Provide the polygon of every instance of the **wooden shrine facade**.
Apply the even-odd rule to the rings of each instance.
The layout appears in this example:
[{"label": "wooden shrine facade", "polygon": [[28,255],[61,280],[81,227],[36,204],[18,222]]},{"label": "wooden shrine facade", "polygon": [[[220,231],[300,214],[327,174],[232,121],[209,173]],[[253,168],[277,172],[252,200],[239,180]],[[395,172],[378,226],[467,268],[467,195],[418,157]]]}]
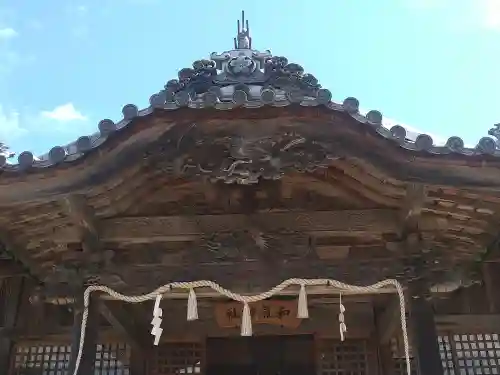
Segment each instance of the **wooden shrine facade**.
[{"label": "wooden shrine facade", "polygon": [[[373,110],[361,115],[359,101],[351,96],[338,104],[314,76],[286,58],[253,49],[247,25],[240,24],[233,49],[193,63],[151,97],[148,109],[125,104],[120,121],[102,119],[95,134],[83,135],[69,145],[57,146],[37,159],[30,151],[21,152],[15,162],[0,154],[0,263],[2,327],[0,333],[0,374],[29,374],[58,375],[74,366],[79,342],[83,290],[89,285],[105,285],[127,295],[147,293],[166,283],[208,279],[242,295],[259,294],[289,278],[332,279],[355,285],[368,285],[386,279],[397,279],[405,288],[413,356],[420,375],[498,374],[498,344],[500,304],[497,294],[500,222],[500,124],[494,127],[472,148],[454,135],[438,146],[428,134],[412,135],[401,126],[385,127],[381,112]],[[265,373],[306,372],[328,375],[400,374],[402,362],[394,296],[384,293],[346,296],[348,334],[345,342],[338,341],[338,296],[326,287],[309,291],[310,320],[255,323],[253,338],[238,338],[238,328],[216,317],[217,305],[225,301],[205,290],[198,291],[199,321],[186,322],[186,293],[174,293],[165,301],[164,338],[159,347],[153,347],[150,331],[152,304],[130,305],[96,295],[91,304],[80,374],[169,374],[239,372]],[[274,304],[297,297],[298,290],[276,296]]]},{"label": "wooden shrine facade", "polygon": [[[172,299],[164,302],[165,320],[163,326],[165,334],[159,346],[153,346],[149,335],[150,305],[132,305],[110,300],[99,300],[94,305],[94,314],[89,327],[95,330],[92,354],[95,375],[200,374],[267,373],[336,375],[347,373],[357,375],[378,374],[397,375],[406,373],[396,298],[390,294],[348,296],[344,298],[348,335],[344,342],[340,341],[336,317],[338,310],[338,296],[313,295],[309,297],[310,320],[298,321],[292,316],[279,322],[265,321],[264,317],[254,319],[254,337],[240,337],[238,322],[232,323],[237,316],[229,314],[234,308],[233,303],[208,297],[199,299],[199,321],[185,322],[185,300]],[[11,375],[66,375],[71,368],[72,350],[78,331],[80,314],[74,304],[67,301],[34,304],[29,300],[34,288],[33,283],[21,277],[3,279],[0,291],[2,299],[1,357],[4,373]],[[500,367],[500,311],[496,294],[489,291],[494,285],[488,275],[491,271],[498,275],[499,266],[496,262],[484,268],[485,283],[451,293],[436,292],[432,300],[442,374],[498,374]],[[270,319],[277,319],[280,307],[294,312],[296,297],[284,296],[268,303]],[[412,346],[413,373],[418,374],[415,350]],[[407,320],[410,326],[416,322],[410,310]],[[410,343],[416,342],[410,330]]]}]

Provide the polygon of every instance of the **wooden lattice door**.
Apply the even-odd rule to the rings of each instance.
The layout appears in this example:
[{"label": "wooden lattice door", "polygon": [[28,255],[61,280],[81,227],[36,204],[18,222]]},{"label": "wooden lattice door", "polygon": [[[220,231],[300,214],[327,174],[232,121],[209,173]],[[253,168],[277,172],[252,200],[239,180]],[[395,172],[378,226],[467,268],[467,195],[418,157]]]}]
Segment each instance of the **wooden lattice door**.
[{"label": "wooden lattice door", "polygon": [[362,340],[347,340],[343,342],[335,339],[319,339],[317,345],[317,375],[370,375],[370,365],[368,347],[366,341]]},{"label": "wooden lattice door", "polygon": [[200,374],[203,368],[204,352],[204,345],[199,342],[182,342],[180,343],[164,343],[157,347],[155,351],[154,362],[151,369],[151,373],[155,375],[173,375],[196,374]]}]

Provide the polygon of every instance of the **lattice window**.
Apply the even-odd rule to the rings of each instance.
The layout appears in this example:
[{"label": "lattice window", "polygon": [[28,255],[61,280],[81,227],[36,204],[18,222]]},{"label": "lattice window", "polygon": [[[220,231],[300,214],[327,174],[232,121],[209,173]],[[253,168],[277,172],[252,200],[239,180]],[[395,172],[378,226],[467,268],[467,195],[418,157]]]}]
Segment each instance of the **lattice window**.
[{"label": "lattice window", "polygon": [[500,339],[498,334],[456,334],[452,336],[456,356],[455,367],[460,374],[473,375],[496,374],[500,374]]},{"label": "lattice window", "polygon": [[196,374],[202,373],[204,354],[204,348],[202,344],[197,342],[185,342],[183,343],[168,343],[160,345],[156,350],[155,369],[154,373],[158,375]]},{"label": "lattice window", "polygon": [[12,375],[65,375],[69,365],[71,349],[69,345],[20,345],[16,346],[13,361],[13,368],[11,372]]},{"label": "lattice window", "polygon": [[366,342],[361,340],[349,340],[342,342],[338,340],[330,339],[323,339],[318,342],[318,352],[319,356],[317,365],[319,375],[368,375],[368,355]]},{"label": "lattice window", "polygon": [[[11,375],[66,375],[69,368],[71,353],[71,345],[52,345],[32,344],[26,343],[24,344],[18,344],[15,348]],[[129,375],[129,367],[130,349],[126,344],[97,344],[96,351],[95,371],[93,375]]]},{"label": "lattice window", "polygon": [[448,336],[438,336],[438,342],[440,353],[443,369],[444,371],[444,375],[455,375],[455,365],[453,351],[453,346]]},{"label": "lattice window", "polygon": [[[445,375],[500,375],[500,339],[498,334],[450,334],[438,336],[438,341],[442,364]],[[395,375],[406,374],[405,368],[404,359],[394,358],[395,363]],[[415,370],[415,366],[411,366]]]},{"label": "lattice window", "polygon": [[130,347],[123,343],[113,343],[111,344],[98,344],[96,350],[95,370],[94,375],[130,375]]}]

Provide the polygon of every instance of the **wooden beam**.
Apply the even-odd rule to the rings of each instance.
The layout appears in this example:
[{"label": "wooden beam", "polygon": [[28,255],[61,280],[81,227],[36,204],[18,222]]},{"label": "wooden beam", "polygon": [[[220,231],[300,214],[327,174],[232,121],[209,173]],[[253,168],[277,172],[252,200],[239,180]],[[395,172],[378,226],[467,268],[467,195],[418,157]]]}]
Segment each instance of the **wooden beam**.
[{"label": "wooden beam", "polygon": [[147,354],[147,350],[151,349],[151,341],[147,335],[148,329],[147,327],[143,327],[135,322],[136,320],[131,314],[127,313],[126,308],[123,304],[123,302],[117,302],[101,300],[99,303],[99,310],[102,316],[111,324],[114,329],[127,338],[129,342],[134,348],[143,354]]},{"label": "wooden beam", "polygon": [[[209,233],[238,231],[251,227],[251,223],[257,223],[268,232],[306,232],[312,235],[351,235],[355,233],[362,235],[368,233],[396,233],[400,227],[400,218],[398,210],[376,209],[372,210],[357,210],[306,212],[273,212],[248,215],[237,214],[231,215],[170,216],[164,217],[126,217],[101,220],[100,236],[102,241],[111,242],[129,242],[141,243],[165,241],[189,241],[197,239],[201,235]],[[51,236],[57,243],[70,243],[79,241],[79,228],[70,227],[57,230]],[[443,229],[443,219],[437,219],[432,216],[424,216],[419,219],[419,229],[426,231],[435,231]]]},{"label": "wooden beam", "polygon": [[421,283],[417,280],[410,288],[410,295],[409,299],[410,311],[410,326],[412,330],[413,347],[419,370],[419,374],[424,375],[444,375],[442,364],[434,315],[433,307],[431,303],[426,297],[428,293],[426,289],[425,283]]},{"label": "wooden beam", "polygon": [[24,268],[18,263],[12,260],[0,260],[0,279],[4,279],[9,278],[23,276],[28,277],[30,276],[28,270]]},{"label": "wooden beam", "polygon": [[489,310],[490,313],[500,313],[500,294],[497,288],[500,283],[500,264],[498,263],[488,262],[483,264],[483,275],[484,283],[486,294],[488,300]]},{"label": "wooden beam", "polygon": [[451,331],[455,330],[465,332],[500,332],[500,314],[496,314],[464,314],[442,315],[435,315],[435,322],[439,329],[445,331]]},{"label": "wooden beam", "polygon": [[[59,305],[70,304],[74,302],[74,297],[68,297],[68,293],[64,289],[60,289],[58,294],[54,291],[50,293],[42,293],[44,302],[49,303],[53,303]],[[334,297],[333,301],[338,304],[338,290],[332,287],[326,286],[309,286],[306,293],[311,296]],[[210,288],[201,287],[196,289],[196,295],[199,300],[206,299],[218,299],[222,298],[219,293]],[[187,300],[189,290],[184,289],[173,289],[163,296],[164,299],[180,300]],[[366,302],[366,292],[360,292],[350,291],[349,293],[343,292],[343,295],[348,295],[349,301],[358,302]],[[299,286],[291,286],[281,291],[276,293],[276,296],[299,296]],[[251,295],[258,294],[267,290],[262,288],[258,288],[250,291],[246,290],[237,289],[233,290],[243,295]],[[396,293],[394,289],[390,287],[385,287],[371,292],[371,294],[391,294]],[[98,294],[93,297],[108,301],[116,301],[115,298],[107,294]],[[130,306],[135,310],[139,310],[143,306],[139,304]]]},{"label": "wooden beam", "polygon": [[26,249],[25,244],[20,243],[17,238],[13,238],[12,234],[5,232],[7,231],[0,230],[0,241],[3,245],[7,253],[16,261],[23,266],[24,266],[26,271],[32,276],[43,280],[45,273],[41,268],[37,262],[32,259],[29,253]]},{"label": "wooden beam", "polygon": [[51,326],[43,326],[34,328],[19,327],[11,327],[13,328],[1,327],[0,330],[0,337],[4,338],[8,338],[13,340],[26,339],[44,338],[50,336],[67,335],[71,333],[72,327],[67,327],[59,326],[55,327]]},{"label": "wooden beam", "polygon": [[404,237],[411,232],[416,232],[420,230],[419,223],[422,213],[422,209],[424,206],[427,195],[425,187],[423,184],[408,184],[406,188],[406,195],[403,201],[403,205],[401,209],[401,236]]},{"label": "wooden beam", "polygon": [[[14,329],[17,324],[23,291],[24,278],[18,277],[4,281],[5,285],[5,292],[2,311],[3,318],[3,329]],[[3,368],[2,372],[7,373],[9,369],[12,350],[14,342],[11,338],[5,335],[0,335],[0,368]]]},{"label": "wooden beam", "polygon": [[96,252],[101,248],[101,244],[99,238],[98,223],[93,208],[87,204],[85,196],[76,194],[68,196],[63,199],[64,206],[68,214],[72,220],[79,235],[79,239],[82,244],[82,249],[86,252]]},{"label": "wooden beam", "polygon": [[400,305],[398,296],[391,296],[390,301],[387,306],[382,312],[381,314],[377,314],[377,319],[376,323],[377,327],[379,340],[381,345],[389,344],[390,340],[395,337],[397,333],[401,326],[400,309]]}]

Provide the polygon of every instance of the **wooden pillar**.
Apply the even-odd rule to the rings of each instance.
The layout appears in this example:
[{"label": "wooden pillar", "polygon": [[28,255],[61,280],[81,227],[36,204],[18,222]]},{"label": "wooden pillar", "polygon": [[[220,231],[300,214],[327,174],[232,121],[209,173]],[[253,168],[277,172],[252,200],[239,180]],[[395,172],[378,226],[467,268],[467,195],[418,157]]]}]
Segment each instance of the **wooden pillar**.
[{"label": "wooden pillar", "polygon": [[383,308],[374,308],[374,312],[376,327],[376,339],[378,348],[377,352],[379,365],[379,373],[386,375],[394,375],[395,367],[391,345],[391,339],[396,338],[400,335],[401,331],[399,299],[395,296],[389,296],[387,303]]},{"label": "wooden pillar", "polygon": [[379,344],[378,352],[379,366],[379,374],[390,375],[394,374],[395,368],[394,360],[391,349],[390,345],[384,344]]},{"label": "wooden pillar", "polygon": [[146,375],[147,373],[146,366],[147,368],[147,362],[143,353],[136,349],[137,348],[132,347],[131,352],[130,365],[131,375]]},{"label": "wooden pillar", "polygon": [[[99,321],[99,316],[97,303],[91,299],[89,308],[89,312],[86,329],[85,330],[85,337],[81,361],[79,367],[78,375],[82,375],[93,374],[94,372]],[[68,375],[73,375],[80,344],[83,312],[83,302],[80,297],[74,305],[74,317],[72,337],[70,362]]]},{"label": "wooden pillar", "polygon": [[488,303],[488,308],[490,313],[500,313],[500,293],[498,293],[497,285],[500,285],[500,263],[494,262],[490,263],[483,263],[483,275],[486,292]]},{"label": "wooden pillar", "polygon": [[[23,288],[24,280],[21,276],[3,281],[6,284],[4,290],[5,291],[3,304],[3,308],[1,312],[3,316],[3,328],[11,329],[15,328],[17,321],[23,294]],[[8,373],[10,366],[10,360],[14,343],[11,337],[4,336],[0,336],[0,368],[3,373]]]},{"label": "wooden pillar", "polygon": [[429,299],[428,289],[423,285],[414,285],[409,288],[411,293],[410,300],[410,325],[412,333],[413,343],[413,353],[416,360],[420,375],[443,375],[444,371],[442,365],[438,341],[437,329],[435,324],[433,307]]}]

